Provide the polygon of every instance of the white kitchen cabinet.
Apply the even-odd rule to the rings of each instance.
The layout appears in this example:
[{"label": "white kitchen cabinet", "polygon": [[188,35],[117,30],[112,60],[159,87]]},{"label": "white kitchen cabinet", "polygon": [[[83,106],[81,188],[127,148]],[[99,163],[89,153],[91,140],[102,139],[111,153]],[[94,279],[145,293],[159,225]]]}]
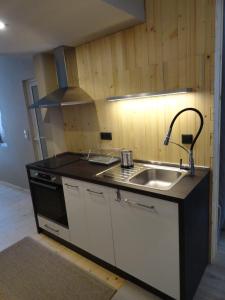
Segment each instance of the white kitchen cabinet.
[{"label": "white kitchen cabinet", "polygon": [[94,184],[85,183],[84,188],[86,211],[87,222],[89,241],[89,252],[92,254],[113,265],[115,265],[114,252],[112,229],[110,207],[110,201],[114,194],[114,189]]},{"label": "white kitchen cabinet", "polygon": [[66,178],[63,178],[63,183],[68,219],[70,235],[70,239],[73,244],[87,251],[97,257],[113,265],[166,294],[176,299],[180,299],[179,248],[179,233],[178,210],[178,204],[171,202],[124,191],[119,191],[115,189],[99,185]]},{"label": "white kitchen cabinet", "polygon": [[115,194],[114,199],[111,200],[111,208],[113,233],[115,252],[116,266],[126,272],[168,295],[176,299],[180,298],[179,261],[179,235],[178,212],[178,204],[130,192],[120,191],[120,198]]},{"label": "white kitchen cabinet", "polygon": [[110,199],[114,194],[114,190],[110,188],[67,178],[63,178],[63,185],[70,233],[71,243],[85,250],[99,258],[115,266],[113,242],[110,207]]},{"label": "white kitchen cabinet", "polygon": [[83,189],[82,182],[80,181],[67,178],[63,178],[63,185],[65,201],[69,226],[70,235],[71,243],[87,251],[89,250],[88,240],[87,219],[85,208],[84,194]]}]

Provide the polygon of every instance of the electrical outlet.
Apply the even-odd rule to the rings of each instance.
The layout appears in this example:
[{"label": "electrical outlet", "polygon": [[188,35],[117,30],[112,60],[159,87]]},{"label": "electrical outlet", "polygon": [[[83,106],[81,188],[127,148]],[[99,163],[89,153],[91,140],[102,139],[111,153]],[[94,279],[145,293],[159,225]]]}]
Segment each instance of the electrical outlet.
[{"label": "electrical outlet", "polygon": [[182,140],[182,144],[192,144],[193,140],[193,135],[191,134],[182,134],[181,138]]},{"label": "electrical outlet", "polygon": [[100,132],[100,136],[101,140],[112,140],[112,133],[110,132]]}]

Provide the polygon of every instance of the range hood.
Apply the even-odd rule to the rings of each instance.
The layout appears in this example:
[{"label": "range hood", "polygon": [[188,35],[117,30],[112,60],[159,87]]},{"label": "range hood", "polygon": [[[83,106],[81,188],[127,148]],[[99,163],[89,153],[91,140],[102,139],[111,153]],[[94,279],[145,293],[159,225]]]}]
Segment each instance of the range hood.
[{"label": "range hood", "polygon": [[29,108],[36,108],[41,107],[45,108],[66,106],[73,105],[80,105],[94,102],[93,100],[84,90],[79,87],[79,83],[78,76],[76,59],[75,54],[75,48],[70,47],[61,46],[55,49],[54,48],[54,53],[58,83],[59,88],[51,93],[32,104]]}]

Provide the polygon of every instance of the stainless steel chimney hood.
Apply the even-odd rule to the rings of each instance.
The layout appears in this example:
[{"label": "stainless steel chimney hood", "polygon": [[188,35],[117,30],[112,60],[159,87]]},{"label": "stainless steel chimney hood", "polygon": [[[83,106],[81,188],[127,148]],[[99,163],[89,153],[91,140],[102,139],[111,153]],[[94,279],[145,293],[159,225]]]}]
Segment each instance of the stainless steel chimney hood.
[{"label": "stainless steel chimney hood", "polygon": [[29,107],[30,108],[47,107],[45,108],[66,106],[73,105],[80,105],[94,102],[93,100],[84,90],[79,87],[79,83],[77,71],[77,66],[75,54],[75,48],[71,47],[60,46],[54,50],[54,54],[56,66],[57,75],[58,83],[59,88],[36,102]]}]

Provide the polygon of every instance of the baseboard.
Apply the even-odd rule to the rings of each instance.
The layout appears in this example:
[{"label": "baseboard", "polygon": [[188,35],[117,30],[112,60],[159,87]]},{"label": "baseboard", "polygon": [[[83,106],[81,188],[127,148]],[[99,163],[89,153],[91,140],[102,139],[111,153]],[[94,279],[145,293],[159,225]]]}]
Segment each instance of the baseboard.
[{"label": "baseboard", "polygon": [[13,188],[27,193],[30,193],[30,190],[28,189],[23,188],[19,186],[13,184],[5,181],[0,181],[0,184]]}]

